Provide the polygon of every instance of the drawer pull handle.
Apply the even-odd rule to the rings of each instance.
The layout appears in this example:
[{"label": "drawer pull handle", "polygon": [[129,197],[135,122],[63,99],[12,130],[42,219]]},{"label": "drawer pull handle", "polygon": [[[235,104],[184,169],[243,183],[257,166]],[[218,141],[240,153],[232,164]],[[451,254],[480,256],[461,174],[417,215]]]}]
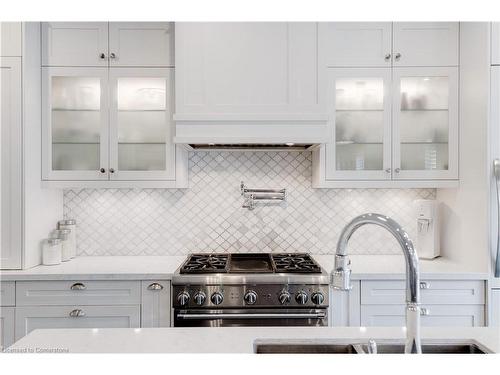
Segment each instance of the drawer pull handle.
[{"label": "drawer pull handle", "polygon": [[69,314],[70,317],[75,317],[75,318],[79,317],[83,317],[85,316],[85,312],[83,310],[79,309],[73,309]]},{"label": "drawer pull handle", "polygon": [[430,315],[430,310],[427,308],[421,308],[420,311],[420,315],[422,316],[426,316]]},{"label": "drawer pull handle", "polygon": [[86,288],[85,284],[81,283],[76,283],[72,285],[70,289],[73,290],[86,290]]},{"label": "drawer pull handle", "polygon": [[161,284],[157,283],[153,283],[149,285],[147,289],[150,290],[162,290],[164,288]]},{"label": "drawer pull handle", "polygon": [[430,288],[430,284],[427,282],[420,282],[420,289],[428,289]]}]

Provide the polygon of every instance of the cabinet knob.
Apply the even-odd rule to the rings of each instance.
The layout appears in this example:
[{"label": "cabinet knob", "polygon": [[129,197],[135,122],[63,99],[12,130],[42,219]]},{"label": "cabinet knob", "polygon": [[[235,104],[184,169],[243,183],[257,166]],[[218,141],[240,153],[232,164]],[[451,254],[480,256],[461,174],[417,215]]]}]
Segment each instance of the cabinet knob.
[{"label": "cabinet knob", "polygon": [[75,318],[79,317],[83,317],[85,316],[85,312],[83,310],[79,309],[73,309],[69,314],[70,317],[75,317]]},{"label": "cabinet knob", "polygon": [[391,173],[392,169],[390,168],[386,168],[385,171],[387,173]]},{"label": "cabinet knob", "polygon": [[400,168],[396,168],[395,171],[395,173],[399,173],[400,172]]},{"label": "cabinet knob", "polygon": [[114,173],[115,172],[114,168],[110,168],[109,171],[110,173]]},{"label": "cabinet knob", "polygon": [[401,53],[396,53],[395,56],[395,60],[398,61],[399,61],[401,57]]},{"label": "cabinet knob", "polygon": [[104,53],[100,53],[99,58],[102,60],[106,59],[106,54]]},{"label": "cabinet knob", "polygon": [[104,174],[106,171],[106,169],[104,168],[100,168],[100,173]]},{"label": "cabinet knob", "polygon": [[420,281],[420,289],[428,289],[430,288],[430,284],[427,282],[422,281],[421,283]]},{"label": "cabinet knob", "polygon": [[430,315],[430,310],[427,308],[420,308],[420,315],[422,316],[426,316]]},{"label": "cabinet knob", "polygon": [[385,61],[390,61],[391,57],[391,54],[389,53],[384,56]]},{"label": "cabinet knob", "polygon": [[161,284],[157,283],[153,283],[151,284],[146,288],[149,290],[155,290],[153,291],[162,290],[164,288]]},{"label": "cabinet knob", "polygon": [[111,59],[115,59],[116,58],[116,54],[114,53],[110,53],[110,57]]},{"label": "cabinet knob", "polygon": [[81,283],[77,283],[73,284],[70,288],[72,290],[86,290],[86,288],[85,284]]}]

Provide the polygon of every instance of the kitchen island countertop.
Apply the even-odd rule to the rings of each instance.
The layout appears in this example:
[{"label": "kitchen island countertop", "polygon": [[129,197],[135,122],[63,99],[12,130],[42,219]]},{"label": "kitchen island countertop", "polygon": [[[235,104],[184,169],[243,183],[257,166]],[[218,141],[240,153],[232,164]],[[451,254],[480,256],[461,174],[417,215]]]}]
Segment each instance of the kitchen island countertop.
[{"label": "kitchen island countertop", "polygon": [[[53,329],[35,330],[6,350],[10,352],[24,352],[33,353],[53,350],[53,352],[89,353],[254,353],[255,342],[284,341],[327,343],[365,343],[372,338],[381,343],[383,339],[401,341],[405,339],[405,329],[400,327],[245,327],[238,328],[152,328],[78,329]],[[445,341],[467,343],[473,342],[490,352],[500,353],[500,330],[496,328],[458,328],[422,327],[422,343]]]}]

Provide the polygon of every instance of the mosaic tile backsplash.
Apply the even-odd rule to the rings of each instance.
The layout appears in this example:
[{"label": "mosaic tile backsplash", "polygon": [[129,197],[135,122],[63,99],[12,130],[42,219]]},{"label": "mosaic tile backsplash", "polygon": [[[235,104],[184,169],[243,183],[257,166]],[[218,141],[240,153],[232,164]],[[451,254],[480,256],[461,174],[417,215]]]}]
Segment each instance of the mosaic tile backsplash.
[{"label": "mosaic tile backsplash", "polygon": [[[412,212],[412,200],[417,199],[435,199],[435,189],[311,189],[311,152],[245,152],[211,151],[190,153],[190,189],[98,189],[64,190],[64,214],[66,218],[76,218],[78,227],[78,255],[183,255],[192,252],[310,252],[314,254],[330,254],[334,252],[339,233],[347,222],[357,215],[368,211],[382,213],[394,218],[404,226],[412,236],[417,229]],[[375,226],[364,226],[351,239],[349,252],[359,254],[396,254],[400,251],[396,242],[389,233]],[[240,194],[240,180],[249,187],[272,188],[287,188],[289,202],[276,206],[259,206],[252,211],[241,208],[243,200]]]}]

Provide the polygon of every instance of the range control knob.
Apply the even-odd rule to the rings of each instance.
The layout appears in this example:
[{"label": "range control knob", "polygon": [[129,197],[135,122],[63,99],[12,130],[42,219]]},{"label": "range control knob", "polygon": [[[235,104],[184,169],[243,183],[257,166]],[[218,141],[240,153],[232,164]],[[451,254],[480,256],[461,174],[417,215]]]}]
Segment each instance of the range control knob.
[{"label": "range control knob", "polygon": [[314,292],[311,296],[311,301],[316,305],[321,305],[324,301],[324,297],[322,293],[320,292]]},{"label": "range control knob", "polygon": [[218,292],[214,292],[211,297],[211,300],[213,304],[218,305],[222,303],[223,301],[223,297],[222,293]]},{"label": "range control knob", "polygon": [[302,305],[306,304],[308,300],[308,296],[307,296],[306,292],[302,291],[299,291],[296,295],[296,297],[295,298],[297,303]]},{"label": "range control knob", "polygon": [[251,290],[250,290],[246,292],[244,296],[244,300],[246,304],[251,305],[255,304],[257,300],[257,294],[255,291]]},{"label": "range control knob", "polygon": [[177,297],[177,300],[180,305],[183,306],[187,305],[190,299],[190,296],[188,292],[184,291],[180,293],[179,293]]},{"label": "range control knob", "polygon": [[201,306],[202,305],[203,305],[206,300],[206,294],[202,291],[198,291],[193,297],[196,304]]},{"label": "range control knob", "polygon": [[279,302],[283,305],[289,303],[291,299],[291,296],[289,292],[288,291],[284,291],[280,293],[279,298]]}]

